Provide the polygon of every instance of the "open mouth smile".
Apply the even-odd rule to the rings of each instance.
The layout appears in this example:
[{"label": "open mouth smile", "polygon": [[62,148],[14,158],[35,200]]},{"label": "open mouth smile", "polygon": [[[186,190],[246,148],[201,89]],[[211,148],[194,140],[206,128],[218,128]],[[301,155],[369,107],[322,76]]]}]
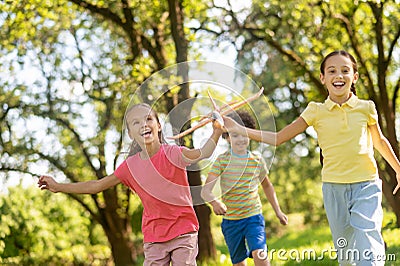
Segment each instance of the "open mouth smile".
[{"label": "open mouth smile", "polygon": [[343,82],[334,82],[333,85],[335,88],[340,88],[344,86],[346,84]]},{"label": "open mouth smile", "polygon": [[147,137],[151,135],[151,130],[146,130],[142,133],[141,134],[142,137]]}]

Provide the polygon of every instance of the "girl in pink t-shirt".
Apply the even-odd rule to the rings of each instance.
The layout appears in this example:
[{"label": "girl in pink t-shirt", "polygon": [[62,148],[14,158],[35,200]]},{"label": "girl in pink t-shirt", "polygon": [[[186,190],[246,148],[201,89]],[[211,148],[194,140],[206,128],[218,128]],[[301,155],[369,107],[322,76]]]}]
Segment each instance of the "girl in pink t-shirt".
[{"label": "girl in pink t-shirt", "polygon": [[161,125],[156,112],[148,104],[138,104],[129,108],[125,117],[129,136],[133,141],[129,157],[116,169],[114,173],[101,179],[74,183],[57,183],[52,177],[44,175],[39,178],[38,186],[42,189],[46,189],[52,192],[58,192],[84,194],[95,194],[121,183],[133,190],[140,198],[144,207],[142,221],[142,229],[144,237],[144,244],[145,266],[155,262],[164,265],[172,263],[178,265],[196,265],[197,247],[197,233],[199,226],[193,207],[185,166],[211,156],[222,133],[221,125],[217,122],[213,122],[213,133],[205,144],[199,149],[189,149],[184,147],[162,143]]}]

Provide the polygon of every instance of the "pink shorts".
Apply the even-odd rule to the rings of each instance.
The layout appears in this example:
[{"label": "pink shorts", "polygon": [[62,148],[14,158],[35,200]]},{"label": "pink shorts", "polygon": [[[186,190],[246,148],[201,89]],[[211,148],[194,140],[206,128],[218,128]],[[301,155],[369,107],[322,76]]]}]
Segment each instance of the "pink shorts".
[{"label": "pink shorts", "polygon": [[181,235],[171,240],[164,242],[150,242],[144,243],[144,256],[145,254],[144,266],[159,266],[174,265],[178,266],[185,265],[196,266],[196,257],[198,253],[198,232],[191,232],[186,234]]}]

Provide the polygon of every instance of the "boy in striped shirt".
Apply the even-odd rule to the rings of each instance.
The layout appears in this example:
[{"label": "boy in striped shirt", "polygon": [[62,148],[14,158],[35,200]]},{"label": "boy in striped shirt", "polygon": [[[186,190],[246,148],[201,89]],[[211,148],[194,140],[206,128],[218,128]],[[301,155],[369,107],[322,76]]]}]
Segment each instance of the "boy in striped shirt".
[{"label": "boy in striped shirt", "polygon": [[[277,217],[284,226],[288,223],[288,218],[281,210],[272,184],[269,179],[266,164],[263,158],[249,150],[250,139],[235,133],[224,133],[223,137],[227,140],[230,145],[230,150],[218,156],[210,170],[205,184],[202,190],[202,197],[211,204],[215,214],[224,216],[221,226],[224,237],[228,247],[233,265],[245,266],[247,257],[253,258],[255,266],[262,265],[270,265],[267,256],[265,225],[260,198],[258,192],[258,186],[260,183],[267,198],[274,210]],[[255,121],[249,113],[244,111],[238,111],[229,116],[239,123],[250,128],[255,128]],[[220,183],[221,191],[221,200],[214,196],[212,191],[217,181]]]}]

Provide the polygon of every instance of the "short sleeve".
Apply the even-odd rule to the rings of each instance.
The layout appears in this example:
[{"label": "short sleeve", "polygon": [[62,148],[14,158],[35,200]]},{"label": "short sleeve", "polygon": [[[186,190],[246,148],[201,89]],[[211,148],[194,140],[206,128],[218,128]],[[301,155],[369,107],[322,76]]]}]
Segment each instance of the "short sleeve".
[{"label": "short sleeve", "polygon": [[220,176],[222,172],[221,167],[221,157],[219,156],[215,161],[209,171],[209,173],[211,173]]},{"label": "short sleeve", "polygon": [[190,165],[190,163],[186,162],[183,158],[182,150],[187,148],[183,146],[173,145],[163,145],[164,150],[167,157],[170,162],[174,165],[180,168],[184,168]]},{"label": "short sleeve", "polygon": [[130,175],[129,169],[127,163],[126,159],[125,161],[122,162],[120,166],[118,166],[116,170],[115,169],[114,174],[124,185],[129,186],[127,180],[127,179]]},{"label": "short sleeve", "polygon": [[378,116],[377,111],[375,105],[373,101],[368,101],[368,126],[376,124],[378,121]]},{"label": "short sleeve", "polygon": [[301,114],[300,117],[302,117],[304,119],[308,126],[311,126],[315,123],[316,119],[317,111],[318,106],[316,102],[310,102],[306,108]]}]

